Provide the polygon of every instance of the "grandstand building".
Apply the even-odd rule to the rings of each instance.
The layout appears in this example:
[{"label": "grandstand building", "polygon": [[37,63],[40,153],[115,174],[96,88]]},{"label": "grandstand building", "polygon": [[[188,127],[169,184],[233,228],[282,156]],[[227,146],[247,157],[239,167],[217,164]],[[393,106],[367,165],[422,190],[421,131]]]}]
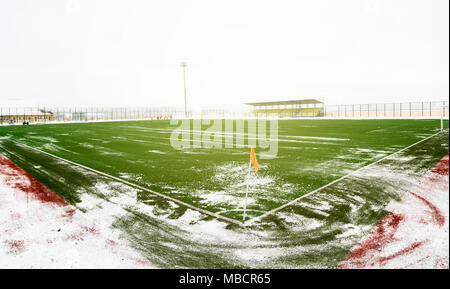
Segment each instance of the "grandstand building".
[{"label": "grandstand building", "polygon": [[277,101],[265,102],[261,102],[245,103],[248,105],[252,106],[253,108],[252,114],[258,117],[318,117],[324,115],[324,102],[320,100],[316,99],[302,99],[300,100]]}]

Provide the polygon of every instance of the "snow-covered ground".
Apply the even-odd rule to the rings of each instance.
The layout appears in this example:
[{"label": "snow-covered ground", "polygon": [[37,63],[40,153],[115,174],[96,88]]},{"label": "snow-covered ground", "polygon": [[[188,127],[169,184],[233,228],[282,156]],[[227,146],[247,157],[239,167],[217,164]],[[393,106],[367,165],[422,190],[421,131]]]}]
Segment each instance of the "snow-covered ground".
[{"label": "snow-covered ground", "polygon": [[[153,267],[140,253],[131,248],[125,239],[120,238],[121,231],[112,229],[111,224],[115,220],[100,212],[102,210],[117,210],[116,206],[107,207],[107,202],[100,206],[91,206],[90,210],[83,212],[69,204],[53,192],[45,187],[28,174],[0,155],[0,268],[149,268]],[[118,215],[124,212],[114,212]],[[88,204],[90,200],[85,200]]]},{"label": "snow-covered ground", "polygon": [[[0,268],[155,268],[153,257],[180,257],[179,251],[189,250],[204,253],[205,248],[213,248],[212,254],[220,261],[220,256],[244,266],[253,267],[297,267],[291,263],[282,264],[277,260],[314,252],[318,257],[337,246],[350,248],[362,240],[338,267],[343,268],[448,268],[448,227],[449,204],[448,187],[448,155],[430,172],[422,180],[418,186],[403,196],[401,202],[392,201],[387,208],[390,213],[374,228],[370,225],[335,222],[330,214],[336,215],[334,208],[340,209],[344,203],[350,206],[349,216],[356,214],[366,203],[357,187],[352,192],[342,184],[327,192],[319,192],[293,206],[315,213],[308,217],[289,210],[277,213],[278,221],[289,230],[284,236],[276,227],[261,229],[257,227],[228,229],[226,223],[215,220],[203,220],[204,216],[198,212],[189,209],[177,219],[168,218],[170,209],[163,215],[152,206],[138,200],[134,189],[114,181],[107,183],[99,179],[94,190],[107,198],[103,199],[94,194],[81,194],[81,201],[74,207],[0,154]],[[136,224],[136,230],[129,233],[135,236],[134,240],[149,240],[152,247],[164,246],[164,256],[149,253],[146,259],[124,235],[123,231],[112,224],[119,218],[125,217],[127,208],[159,220],[164,220],[164,226],[170,234],[164,235],[165,231],[153,223],[140,226]],[[387,166],[378,166],[362,171],[350,182],[371,180],[380,178],[394,184],[388,190],[397,191],[419,180],[422,175],[413,178],[403,170],[401,172]],[[340,232],[335,239],[319,244],[308,241],[338,228]],[[301,266],[321,267],[328,266],[325,259]],[[374,212],[384,208],[383,203],[370,205]],[[178,208],[176,204],[169,202],[170,207]],[[339,194],[340,189],[346,190],[344,194]],[[409,160],[400,155],[399,160]],[[206,266],[215,266],[216,258],[213,263]],[[174,266],[169,261],[165,266]],[[287,244],[293,238],[299,239]],[[345,259],[344,255],[337,260]],[[333,267],[338,263],[331,262]]]},{"label": "snow-covered ground", "polygon": [[388,214],[350,254],[338,267],[343,268],[449,268],[449,155],[447,155],[434,169],[425,176],[419,185],[404,196],[400,202],[391,202],[388,207]]}]

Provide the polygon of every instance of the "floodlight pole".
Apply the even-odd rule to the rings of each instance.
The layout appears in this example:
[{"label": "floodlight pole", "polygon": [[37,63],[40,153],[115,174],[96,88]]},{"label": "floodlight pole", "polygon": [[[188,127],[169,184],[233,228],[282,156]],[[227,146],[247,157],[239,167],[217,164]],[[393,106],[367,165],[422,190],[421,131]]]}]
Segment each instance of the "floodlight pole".
[{"label": "floodlight pole", "polygon": [[184,87],[184,105],[185,117],[187,117],[187,108],[186,85],[186,72],[187,62],[183,62],[185,61],[181,62],[180,61],[180,65],[183,69],[183,73]]},{"label": "floodlight pole", "polygon": [[445,106],[445,103],[443,103],[441,111],[440,124],[440,131],[443,131],[444,129],[444,124],[445,112],[447,108],[448,110],[448,106]]}]

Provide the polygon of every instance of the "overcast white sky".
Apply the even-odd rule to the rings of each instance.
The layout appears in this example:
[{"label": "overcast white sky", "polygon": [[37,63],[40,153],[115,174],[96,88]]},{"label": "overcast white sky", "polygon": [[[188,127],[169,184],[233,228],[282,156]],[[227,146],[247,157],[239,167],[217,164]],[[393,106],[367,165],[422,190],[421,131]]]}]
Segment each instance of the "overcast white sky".
[{"label": "overcast white sky", "polygon": [[343,103],[365,103],[419,100],[445,100],[449,94],[449,0],[292,0],[158,0],[0,0],[0,105],[37,105],[180,106],[183,102],[182,72],[178,62],[188,61],[188,105],[192,107],[234,105],[249,101],[281,100],[320,97],[330,104]]}]

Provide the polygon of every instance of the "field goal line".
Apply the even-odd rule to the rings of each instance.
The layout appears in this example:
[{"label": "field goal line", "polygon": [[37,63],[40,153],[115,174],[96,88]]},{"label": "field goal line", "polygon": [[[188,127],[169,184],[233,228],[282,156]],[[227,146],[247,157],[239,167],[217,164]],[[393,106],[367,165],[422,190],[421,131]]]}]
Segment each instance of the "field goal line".
[{"label": "field goal line", "polygon": [[368,168],[382,161],[400,153],[412,147],[433,137],[443,132],[444,130],[438,132],[406,147],[401,149],[374,162],[360,168],[329,183],[310,192],[286,203],[259,216],[254,217],[248,220],[248,222],[244,225],[250,225],[256,221],[260,220],[267,216],[271,215],[287,207],[292,205],[300,200],[310,196],[324,189],[357,173],[364,169]]},{"label": "field goal line", "polygon": [[94,169],[72,161],[66,159],[41,150],[22,143],[8,138],[11,141],[22,146],[26,147],[44,154],[64,162],[80,167],[84,169],[125,184],[136,189],[142,190],[150,193],[191,209],[199,212],[226,222],[231,223],[242,226],[244,224],[237,220],[222,216],[216,213],[212,212],[206,210],[192,205],[158,192],[149,189],[114,176],[108,174]]}]

